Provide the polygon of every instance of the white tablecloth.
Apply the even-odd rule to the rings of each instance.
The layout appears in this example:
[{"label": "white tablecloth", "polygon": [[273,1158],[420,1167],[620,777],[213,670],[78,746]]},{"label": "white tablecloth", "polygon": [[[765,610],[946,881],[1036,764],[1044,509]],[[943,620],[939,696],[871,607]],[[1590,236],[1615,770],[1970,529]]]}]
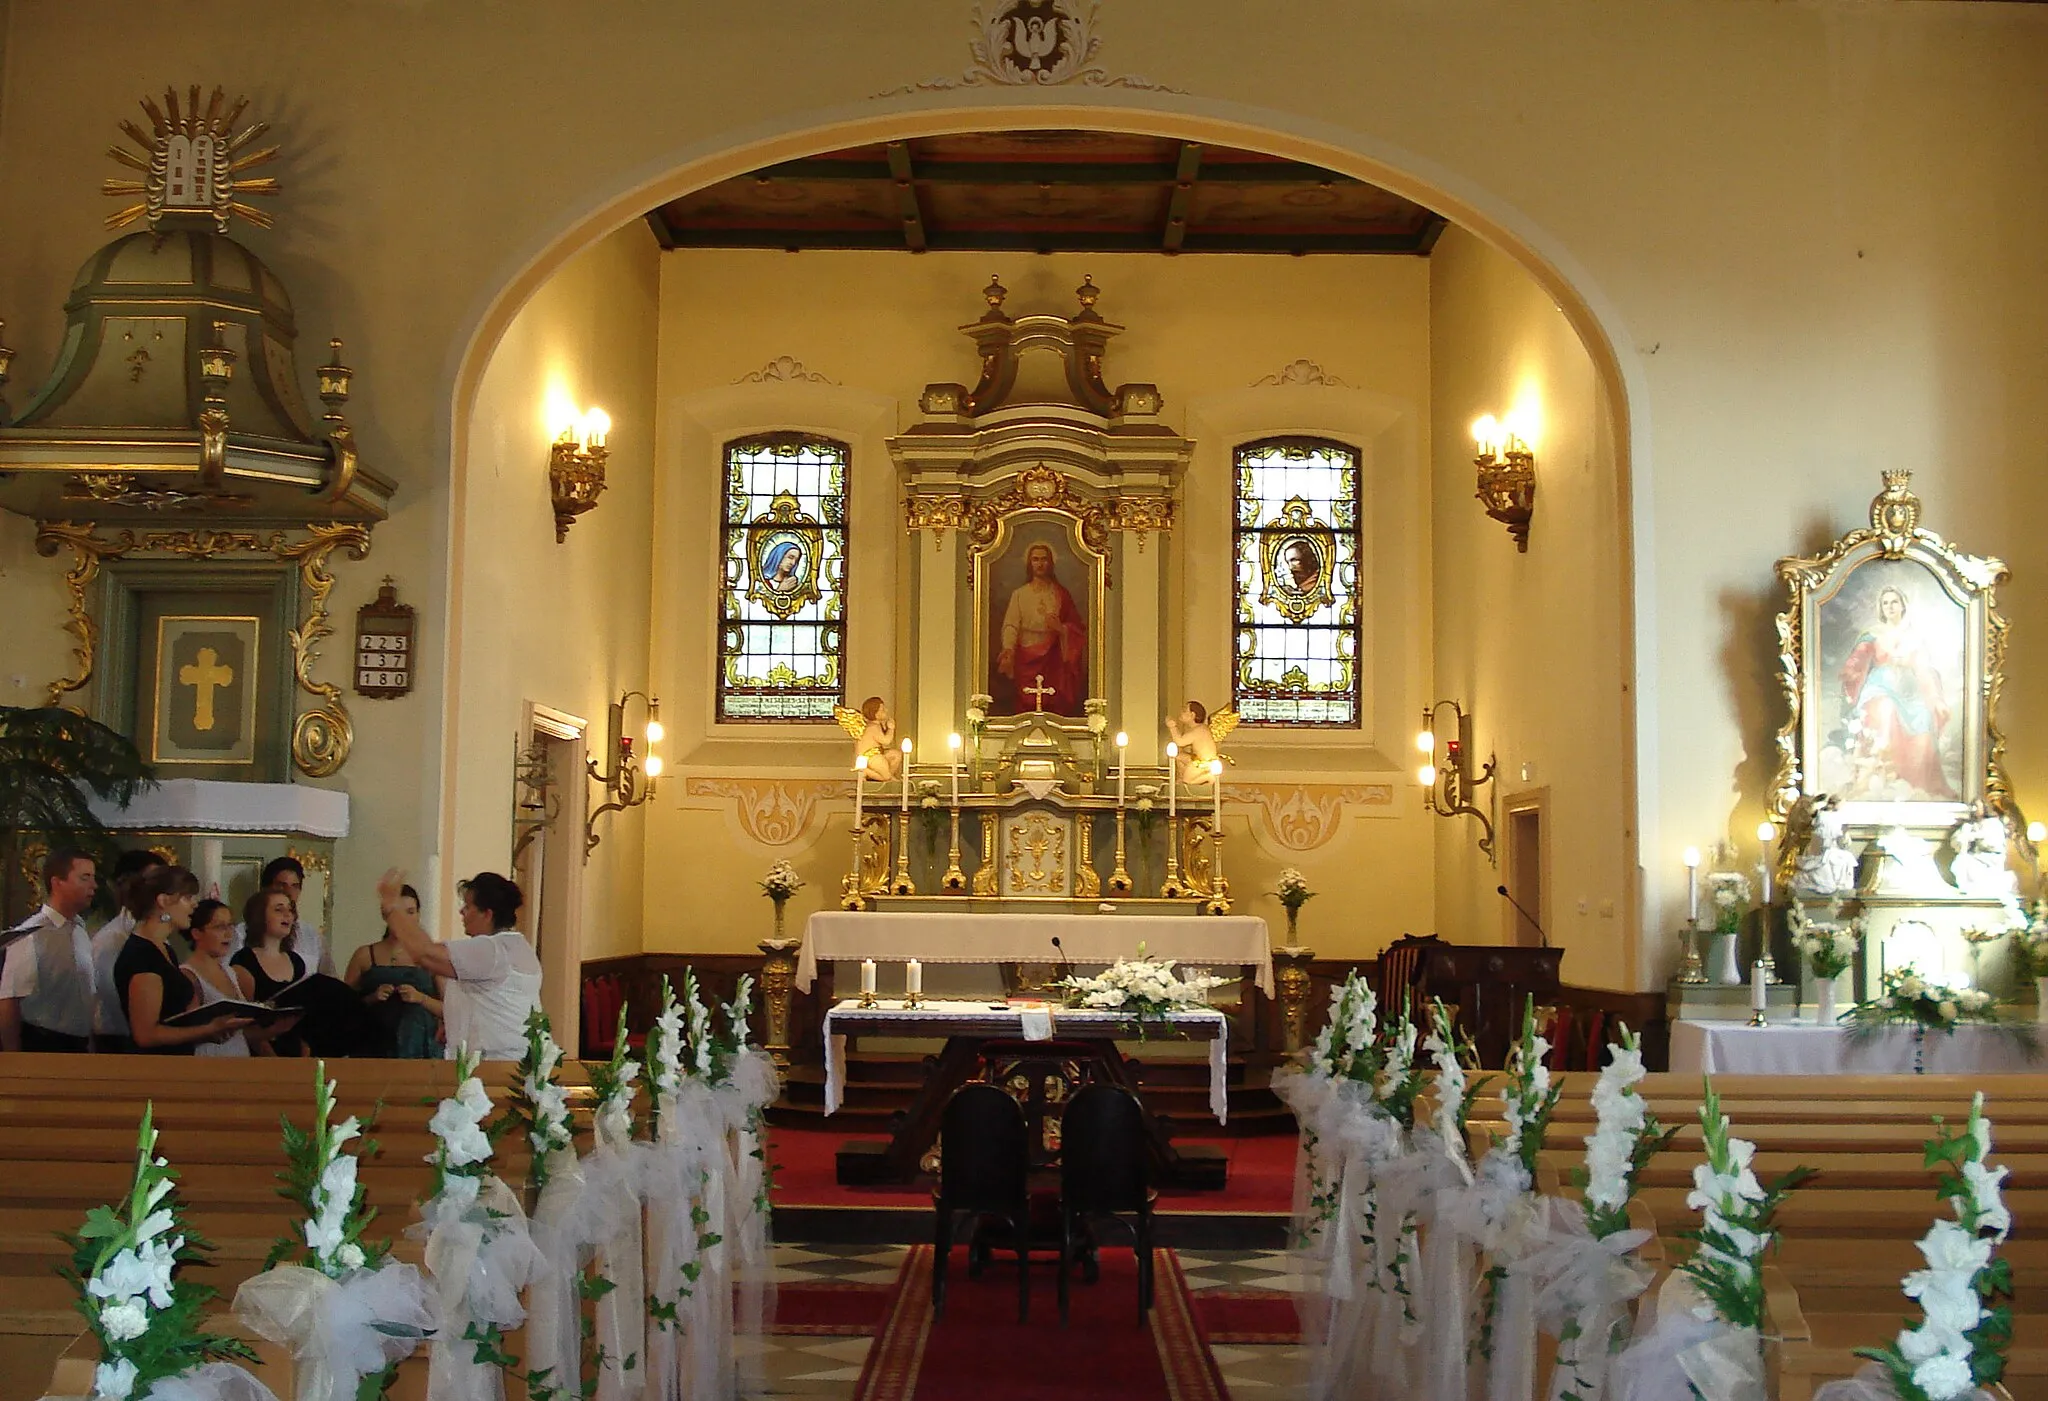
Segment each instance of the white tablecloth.
[{"label": "white tablecloth", "polygon": [[1068,962],[1104,965],[1136,955],[1139,942],[1145,942],[1148,955],[1201,966],[1252,965],[1260,992],[1272,997],[1274,988],[1267,924],[1259,917],[1241,916],[820,911],[809,916],[795,976],[799,990],[811,990],[821,961],[872,958],[879,962],[917,959],[925,963],[1059,962],[1060,953],[1050,942],[1057,935]]},{"label": "white tablecloth", "polygon": [[1973,1074],[2048,1071],[2048,1059],[2031,1058],[2025,1046],[2013,1036],[1992,1027],[1965,1025],[1950,1033],[1926,1033],[1916,1068],[1914,1031],[1894,1026],[1854,1040],[1846,1028],[1793,1020],[1755,1029],[1742,1023],[1680,1020],[1670,1026],[1670,1070],[1690,1074],[1916,1074]]},{"label": "white tablecloth", "polygon": [[[1129,1016],[1108,1011],[1052,1009],[1049,1020],[1041,1013],[1027,1014],[1022,1008],[998,1011],[981,1002],[927,1001],[915,1009],[906,1009],[899,1000],[884,1001],[863,1010],[854,999],[840,1000],[826,1015],[824,1026],[826,1050],[825,1114],[836,1113],[843,1099],[846,1034],[835,1030],[835,1023],[857,1017],[862,1031],[911,1036],[973,1034],[1043,1041],[1061,1035],[1103,1039],[1137,1038]],[[1218,1122],[1227,1122],[1227,1020],[1221,1010],[1197,1009],[1173,1014],[1171,1021],[1181,1033],[1209,1041],[1210,1107]],[[948,1022],[958,1022],[958,1033],[948,1029]],[[888,1024],[902,1022],[901,1031]]]}]

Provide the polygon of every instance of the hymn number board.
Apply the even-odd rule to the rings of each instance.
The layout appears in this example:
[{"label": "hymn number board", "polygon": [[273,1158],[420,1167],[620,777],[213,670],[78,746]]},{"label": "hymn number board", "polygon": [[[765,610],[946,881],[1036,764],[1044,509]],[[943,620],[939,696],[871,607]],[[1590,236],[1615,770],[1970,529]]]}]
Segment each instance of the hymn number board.
[{"label": "hymn number board", "polygon": [[388,577],[380,588],[377,597],[358,611],[354,668],[356,693],[367,698],[395,698],[409,693],[414,679],[414,609],[397,601],[395,585]]}]

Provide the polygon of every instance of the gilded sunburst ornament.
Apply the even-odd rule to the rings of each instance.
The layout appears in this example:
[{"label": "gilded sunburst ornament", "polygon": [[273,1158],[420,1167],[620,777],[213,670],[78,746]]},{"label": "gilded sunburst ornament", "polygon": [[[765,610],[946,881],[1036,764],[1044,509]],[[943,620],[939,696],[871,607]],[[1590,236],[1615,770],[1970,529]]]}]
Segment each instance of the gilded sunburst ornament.
[{"label": "gilded sunburst ornament", "polygon": [[153,231],[168,216],[184,214],[207,217],[222,234],[236,216],[258,227],[270,227],[269,215],[243,201],[245,196],[276,196],[280,190],[274,177],[247,177],[244,172],[275,159],[278,146],[246,149],[269,129],[265,122],[238,126],[248,104],[244,97],[229,104],[218,86],[202,106],[199,85],[191,85],[182,108],[175,90],[166,88],[161,108],[154,99],[143,98],[140,104],[151,124],[148,132],[130,119],[119,123],[121,131],[140,148],[140,153],[118,144],[109,148],[109,157],[143,175],[141,179],[109,178],[103,182],[102,193],[121,198],[142,197],[106,218],[108,228],[119,228],[143,219]]}]

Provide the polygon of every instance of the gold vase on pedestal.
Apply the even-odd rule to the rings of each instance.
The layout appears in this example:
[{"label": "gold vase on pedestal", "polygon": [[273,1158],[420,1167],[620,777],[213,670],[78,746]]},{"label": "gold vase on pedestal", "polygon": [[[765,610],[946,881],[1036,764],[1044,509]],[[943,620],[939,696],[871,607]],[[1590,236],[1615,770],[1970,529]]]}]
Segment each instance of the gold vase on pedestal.
[{"label": "gold vase on pedestal", "polygon": [[1290,944],[1273,951],[1275,984],[1282,1019],[1283,1049],[1288,1055],[1298,1052],[1308,1043],[1307,1030],[1312,987],[1309,965],[1315,955],[1312,949],[1295,945],[1292,941],[1292,921],[1290,921]]},{"label": "gold vase on pedestal", "polygon": [[790,1063],[790,1017],[800,940],[784,938],[782,931],[782,901],[776,903],[776,936],[757,944],[766,956],[762,973],[763,1004],[766,1020],[765,1048],[778,1069],[787,1070]]}]

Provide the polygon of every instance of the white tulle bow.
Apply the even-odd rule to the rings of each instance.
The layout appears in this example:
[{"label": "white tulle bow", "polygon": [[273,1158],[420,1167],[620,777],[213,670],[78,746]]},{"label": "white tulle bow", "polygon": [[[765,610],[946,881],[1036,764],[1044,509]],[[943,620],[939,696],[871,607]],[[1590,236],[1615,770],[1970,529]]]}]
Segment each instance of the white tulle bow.
[{"label": "white tulle bow", "polygon": [[[1813,1401],[1901,1401],[1890,1375],[1881,1367],[1873,1363],[1867,1365],[1853,1378],[1836,1380],[1825,1383],[1814,1392]],[[1998,1401],[1993,1393],[1981,1388],[1975,1388],[1961,1396],[1957,1401]]]},{"label": "white tulle bow", "polygon": [[136,1401],[278,1401],[273,1392],[254,1376],[242,1368],[226,1362],[209,1362],[177,1376],[159,1380]]},{"label": "white tulle bow", "polygon": [[1561,1340],[1549,1388],[1550,1401],[1596,1401],[1603,1396],[1608,1368],[1629,1318],[1629,1303],[1647,1288],[1655,1272],[1633,1253],[1652,1237],[1648,1230],[1629,1229],[1598,1239],[1591,1234],[1580,1203],[1552,1199],[1547,1242],[1510,1268],[1536,1281],[1538,1327]]},{"label": "white tulle bow", "polygon": [[438,1316],[425,1282],[415,1266],[387,1259],[375,1270],[357,1270],[337,1280],[306,1266],[280,1265],[248,1279],[238,1289],[233,1302],[234,1315],[259,1336],[288,1347],[295,1359],[295,1401],[352,1401],[362,1378],[403,1360],[438,1326]]},{"label": "white tulle bow", "polygon": [[1654,1321],[1614,1361],[1608,1377],[1612,1401],[1666,1401],[1695,1391],[1702,1401],[1769,1401],[1761,1337],[1755,1329],[1735,1327],[1717,1317],[1686,1275],[1675,1272],[1667,1277],[1656,1298]]},{"label": "white tulle bow", "polygon": [[544,1263],[515,1194],[494,1176],[477,1179],[452,1178],[441,1193],[421,1207],[421,1219],[408,1233],[425,1237],[425,1261],[439,1297],[441,1329],[430,1357],[428,1401],[498,1401],[503,1395],[502,1373],[495,1365],[475,1360],[476,1341],[467,1337],[472,1324],[505,1329],[519,1326],[527,1318],[521,1293]]}]

